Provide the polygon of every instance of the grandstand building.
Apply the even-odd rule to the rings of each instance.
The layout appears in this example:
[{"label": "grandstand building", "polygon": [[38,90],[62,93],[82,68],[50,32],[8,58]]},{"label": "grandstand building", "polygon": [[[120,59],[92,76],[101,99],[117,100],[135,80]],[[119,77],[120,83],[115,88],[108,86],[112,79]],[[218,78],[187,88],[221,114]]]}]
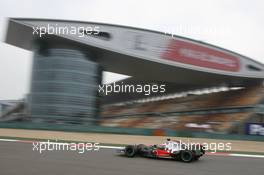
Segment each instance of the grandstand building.
[{"label": "grandstand building", "polygon": [[[32,74],[31,88],[26,107],[31,120],[35,122],[62,122],[76,124],[94,124],[112,127],[126,127],[183,130],[229,133],[244,133],[245,124],[252,122],[263,122],[264,104],[264,89],[263,85],[264,73],[264,65],[254,60],[239,54],[207,43],[178,36],[143,29],[99,23],[42,19],[10,18],[6,38],[6,43],[34,52],[34,60]],[[162,93],[156,93],[148,95],[141,93],[111,93],[107,95],[98,93],[98,87],[101,83],[102,77],[102,71],[107,71],[131,76],[115,84],[143,85],[147,84],[156,85],[165,85],[166,91]]]}]

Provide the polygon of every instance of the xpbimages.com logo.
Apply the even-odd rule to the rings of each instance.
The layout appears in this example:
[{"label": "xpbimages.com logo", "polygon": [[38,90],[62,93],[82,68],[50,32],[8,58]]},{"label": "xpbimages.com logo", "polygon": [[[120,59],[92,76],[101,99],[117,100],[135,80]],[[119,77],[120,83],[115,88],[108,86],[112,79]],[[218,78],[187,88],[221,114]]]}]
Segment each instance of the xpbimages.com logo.
[{"label": "xpbimages.com logo", "polygon": [[35,151],[39,152],[40,154],[46,151],[75,151],[81,154],[82,153],[83,153],[86,151],[99,151],[100,147],[100,144],[98,143],[63,143],[55,141],[56,142],[50,142],[49,140],[46,142],[33,142],[32,145],[32,150]]},{"label": "xpbimages.com logo", "polygon": [[74,35],[79,37],[83,37],[86,35],[98,35],[100,32],[100,27],[98,26],[64,26],[56,24],[54,25],[48,24],[45,26],[36,26],[32,27],[33,31],[32,34],[41,37],[47,34],[50,35]]},{"label": "xpbimages.com logo", "polygon": [[140,85],[142,84],[133,85],[135,84],[123,84],[123,82],[117,84],[116,83],[103,85],[99,85],[98,91],[99,93],[104,95],[108,95],[112,93],[142,93],[147,96],[152,94],[155,93],[165,93],[166,91],[166,85],[148,84]]}]

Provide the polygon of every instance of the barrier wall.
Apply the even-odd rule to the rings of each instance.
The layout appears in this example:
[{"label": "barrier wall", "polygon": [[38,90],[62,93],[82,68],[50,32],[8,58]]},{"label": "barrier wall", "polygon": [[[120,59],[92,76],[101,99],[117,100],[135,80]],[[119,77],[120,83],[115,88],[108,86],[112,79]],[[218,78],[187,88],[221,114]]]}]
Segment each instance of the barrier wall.
[{"label": "barrier wall", "polygon": [[127,128],[105,127],[100,126],[84,125],[65,125],[67,124],[61,125],[56,124],[24,123],[7,123],[1,122],[0,124],[0,128],[26,129],[43,130],[63,131],[78,132],[87,132],[117,134],[141,135],[151,136],[156,135],[161,136],[159,135],[178,137],[183,137],[206,138],[218,139],[235,140],[239,140],[260,141],[264,141],[264,137],[262,136],[239,135],[237,134],[218,134],[214,133],[198,132],[188,132],[184,131],[180,132],[171,130],[157,130],[153,129],[135,128]]}]

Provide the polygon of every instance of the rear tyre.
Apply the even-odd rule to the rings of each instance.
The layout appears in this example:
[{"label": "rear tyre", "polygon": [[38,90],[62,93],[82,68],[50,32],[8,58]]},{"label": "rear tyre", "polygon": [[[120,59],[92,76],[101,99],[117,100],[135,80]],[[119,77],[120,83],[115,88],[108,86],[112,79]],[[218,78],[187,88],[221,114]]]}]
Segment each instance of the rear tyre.
[{"label": "rear tyre", "polygon": [[138,153],[142,153],[143,151],[147,149],[147,146],[143,144],[139,144],[138,146],[137,144],[137,151]]},{"label": "rear tyre", "polygon": [[198,161],[196,160],[199,160],[200,156],[196,156],[195,155],[194,160]]},{"label": "rear tyre", "polygon": [[136,151],[137,151],[135,146],[129,145],[125,147],[125,154],[126,156],[131,158],[135,156],[136,155]]},{"label": "rear tyre", "polygon": [[192,152],[188,150],[184,150],[180,153],[180,157],[181,161],[188,163],[192,161],[194,158]]}]

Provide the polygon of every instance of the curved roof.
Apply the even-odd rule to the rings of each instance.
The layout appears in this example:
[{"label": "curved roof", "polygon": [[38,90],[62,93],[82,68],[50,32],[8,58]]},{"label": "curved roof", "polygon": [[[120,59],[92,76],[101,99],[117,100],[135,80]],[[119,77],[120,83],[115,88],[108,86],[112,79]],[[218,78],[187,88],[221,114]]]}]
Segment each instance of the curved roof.
[{"label": "curved roof", "polygon": [[[104,70],[128,75],[149,81],[171,82],[188,86],[212,86],[222,84],[242,84],[262,81],[264,78],[264,65],[254,60],[247,57],[225,49],[206,43],[175,35],[171,36],[160,32],[124,26],[90,22],[42,19],[10,18],[6,38],[6,42],[24,49],[32,50],[34,44],[34,40],[40,38],[40,34],[33,33],[37,28],[40,33],[50,33],[49,38],[57,38],[80,44],[86,46],[83,50],[91,51],[95,56],[97,61],[101,64]],[[59,33],[51,32],[57,29],[67,28],[69,32]],[[74,29],[78,32],[76,33],[68,33]],[[87,28],[91,29],[91,33],[87,33]],[[42,38],[48,36],[43,34]]]}]

